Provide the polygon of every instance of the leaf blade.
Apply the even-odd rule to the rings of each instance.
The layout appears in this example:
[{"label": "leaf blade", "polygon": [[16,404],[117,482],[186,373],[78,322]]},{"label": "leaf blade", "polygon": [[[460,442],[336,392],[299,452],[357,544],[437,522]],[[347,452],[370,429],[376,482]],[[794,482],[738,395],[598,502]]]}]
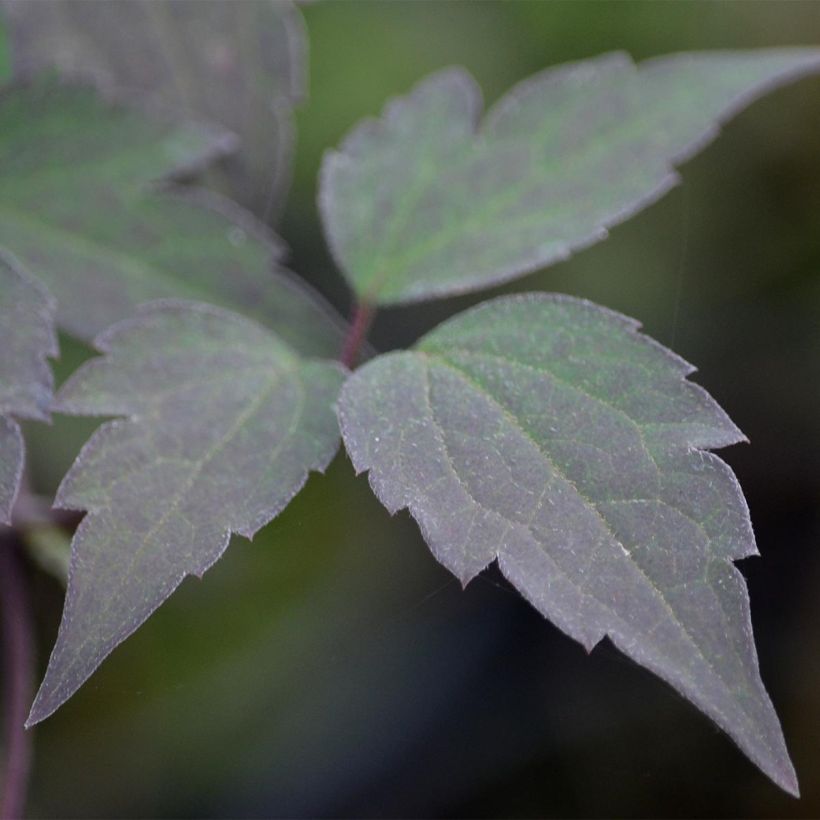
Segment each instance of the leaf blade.
[{"label": "leaf blade", "polygon": [[549,69],[517,85],[489,111],[479,126],[480,92],[467,72],[450,68],[425,79],[406,96],[390,102],[379,120],[366,121],[347,135],[339,150],[327,154],[322,166],[320,206],[325,232],[337,263],[362,301],[377,304],[399,304],[467,292],[496,285],[554,263],[606,237],[607,230],[658,199],[678,181],[674,168],[716,136],[718,125],[768,90],[820,69],[820,51],[809,49],[782,49],[753,52],[684,54],[650,60],[636,67],[626,55],[617,54]]},{"label": "leaf blade", "polygon": [[28,78],[51,67],[67,78],[90,80],[100,87],[170,113],[178,119],[201,119],[219,124],[241,139],[240,150],[218,180],[231,196],[258,213],[279,208],[288,186],[295,139],[292,108],[306,97],[306,35],[299,10],[289,1],[247,0],[243,3],[221,0],[201,4],[175,0],[124,0],[114,5],[102,0],[45,0],[36,4],[4,0],[12,41],[14,78]]},{"label": "leaf blade", "polygon": [[48,669],[29,718],[29,726],[49,716],[78,689],[108,654],[150,616],[188,574],[200,576],[223,554],[232,531],[250,537],[281,510],[305,482],[310,470],[324,470],[338,447],[338,428],[331,408],[344,373],[335,363],[303,360],[269,332],[249,320],[210,306],[187,303],[163,303],[145,308],[136,318],[120,323],[97,339],[104,356],[87,363],[61,390],[55,407],[60,412],[85,415],[126,415],[127,419],[105,423],[86,445],[58,491],[57,506],[88,511],[74,538],[64,616]]},{"label": "leaf blade", "polygon": [[3,341],[3,354],[0,358],[0,524],[9,524],[13,505],[18,493],[24,463],[24,444],[21,432],[14,418],[46,420],[49,416],[53,379],[47,359],[57,355],[57,343],[53,320],[55,307],[50,295],[12,258],[0,253],[0,337]]},{"label": "leaf blade", "polygon": [[414,351],[379,357],[354,374],[342,389],[338,407],[344,441],[357,472],[367,470],[373,490],[391,512],[407,507],[437,559],[466,583],[492,561],[542,614],[590,650],[605,636],[636,661],[666,680],[727,732],[754,763],[785,790],[796,794],[797,784],[774,709],[759,677],[745,583],[731,562],[756,552],[748,511],[734,475],[709,449],[742,440],[742,435],[704,390],[685,379],[692,367],[638,332],[636,323],[580,300],[532,294],[496,299],[450,320],[423,338]]},{"label": "leaf blade", "polygon": [[341,346],[343,323],[320,295],[295,277],[283,265],[284,248],[279,240],[248,213],[214,193],[175,189],[159,193],[149,191],[146,184],[178,168],[181,162],[208,161],[222,136],[190,126],[183,128],[144,118],[131,111],[105,103],[91,90],[46,83],[7,89],[0,97],[0,244],[8,247],[43,279],[58,302],[57,320],[64,329],[85,341],[91,341],[98,332],[131,314],[139,304],[162,298],[182,298],[210,302],[243,312],[271,327],[290,344],[307,355],[334,356]]}]

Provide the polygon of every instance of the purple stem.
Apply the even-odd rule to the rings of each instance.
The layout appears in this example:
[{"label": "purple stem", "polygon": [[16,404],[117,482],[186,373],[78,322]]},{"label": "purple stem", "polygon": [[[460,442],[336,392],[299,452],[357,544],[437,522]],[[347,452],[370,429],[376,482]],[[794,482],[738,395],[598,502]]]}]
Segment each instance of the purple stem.
[{"label": "purple stem", "polygon": [[22,817],[25,805],[31,758],[31,736],[23,727],[33,693],[33,634],[29,599],[24,569],[16,541],[12,537],[0,538],[0,607],[2,611],[2,641],[4,686],[5,762],[2,778],[2,796],[0,800],[0,820],[13,820]]},{"label": "purple stem", "polygon": [[375,313],[374,307],[363,302],[356,305],[349,329],[343,344],[340,361],[345,367],[352,369],[357,362],[361,347],[364,342]]}]

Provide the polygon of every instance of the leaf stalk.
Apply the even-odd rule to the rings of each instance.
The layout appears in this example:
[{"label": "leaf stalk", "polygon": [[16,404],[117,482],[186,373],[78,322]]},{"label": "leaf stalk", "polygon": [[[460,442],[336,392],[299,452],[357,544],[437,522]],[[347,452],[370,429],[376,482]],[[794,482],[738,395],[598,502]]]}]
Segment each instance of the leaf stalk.
[{"label": "leaf stalk", "polygon": [[344,340],[340,357],[340,361],[347,369],[352,369],[358,361],[361,349],[373,320],[375,316],[375,309],[371,304],[364,302],[357,302],[354,308],[348,332]]}]

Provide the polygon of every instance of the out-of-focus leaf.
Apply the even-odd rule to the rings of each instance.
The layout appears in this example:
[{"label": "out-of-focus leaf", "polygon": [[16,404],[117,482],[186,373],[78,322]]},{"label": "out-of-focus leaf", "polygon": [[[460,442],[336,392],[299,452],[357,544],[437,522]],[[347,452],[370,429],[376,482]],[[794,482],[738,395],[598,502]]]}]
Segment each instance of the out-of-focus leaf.
[{"label": "out-of-focus leaf", "polygon": [[5,0],[12,45],[14,75],[25,78],[53,66],[64,76],[88,78],[104,88],[141,99],[182,119],[193,117],[219,123],[241,138],[241,149],[223,170],[227,173],[227,193],[258,212],[278,207],[289,183],[294,137],[291,108],[305,95],[307,46],[302,17],[289,0],[209,0],[205,3],[188,0],[52,0]]},{"label": "out-of-focus leaf", "polygon": [[45,678],[31,711],[29,724],[43,720],[68,699],[117,645],[137,629],[189,574],[201,576],[222,554],[233,531],[249,538],[283,508],[304,483],[310,470],[324,470],[338,447],[338,426],[331,408],[345,373],[334,363],[302,359],[260,325],[230,312],[193,302],[152,305],[98,337],[96,346],[107,355],[83,365],[59,393],[54,408],[64,413],[84,415],[124,415],[129,418],[104,424],[86,445],[58,491],[57,507],[89,511],[74,537],[63,620]]},{"label": "out-of-focus leaf", "polygon": [[672,168],[697,152],[716,135],[720,124],[762,94],[790,80],[820,70],[820,49],[783,49],[751,52],[684,54],[650,60],[637,67],[622,53],[550,69],[518,84],[478,123],[481,111],[480,92],[471,76],[459,68],[442,71],[421,82],[408,96],[390,102],[380,120],[368,120],[354,129],[338,150],[328,154],[323,165],[320,202],[325,229],[335,257],[361,301],[394,304],[471,291],[501,283],[568,257],[572,252],[606,238],[608,229],[658,199],[678,180]]},{"label": "out-of-focus leaf", "polygon": [[788,792],[797,793],[797,784],[774,709],[760,679],[744,580],[731,561],[756,553],[748,511],[737,481],[725,463],[706,450],[741,441],[744,437],[703,389],[685,379],[693,368],[639,332],[635,322],[583,301],[548,294],[497,299],[452,319],[424,338],[415,350],[381,356],[353,375],[342,390],[338,407],[345,444],[358,472],[368,470],[373,490],[391,512],[408,507],[435,556],[465,583],[493,561],[538,610],[589,650],[606,635],[628,655],[666,680],[723,728],[765,773]]},{"label": "out-of-focus leaf", "polygon": [[49,294],[10,257],[0,254],[0,524],[8,524],[22,474],[24,457],[24,446],[21,432],[13,417],[32,419],[48,419],[53,383],[47,358],[57,354],[57,343],[54,328],[54,304]]},{"label": "out-of-focus leaf", "polygon": [[8,41],[5,23],[0,16],[0,82],[5,82],[8,78],[10,74],[10,59]]},{"label": "out-of-focus leaf", "polygon": [[131,314],[138,304],[161,298],[180,298],[211,302],[246,313],[274,329],[286,342],[307,355],[334,356],[340,347],[341,323],[322,298],[280,265],[284,250],[268,230],[242,209],[206,191],[149,192],[146,183],[184,166],[205,161],[224,146],[225,135],[191,126],[173,126],[106,103],[91,90],[68,87],[49,81],[6,90],[0,97],[0,244],[10,249],[46,283],[58,304],[57,322],[73,335],[89,342],[100,330]]},{"label": "out-of-focus leaf", "polygon": [[51,524],[37,524],[24,529],[21,536],[29,555],[41,569],[53,577],[63,586],[67,583],[70,549],[70,537],[65,529]]}]

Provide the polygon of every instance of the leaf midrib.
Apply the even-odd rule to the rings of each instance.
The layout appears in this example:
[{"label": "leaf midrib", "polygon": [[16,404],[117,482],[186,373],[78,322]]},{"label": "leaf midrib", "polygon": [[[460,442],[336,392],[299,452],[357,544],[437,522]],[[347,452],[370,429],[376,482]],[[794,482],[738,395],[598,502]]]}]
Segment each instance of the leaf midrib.
[{"label": "leaf midrib", "polygon": [[[177,510],[186,493],[191,489],[204,469],[239,432],[243,426],[261,407],[285,377],[294,373],[299,368],[297,364],[271,372],[268,384],[252,402],[238,415],[236,420],[226,432],[195,464],[188,479],[176,492],[168,508],[143,536],[138,547],[129,553],[129,560],[125,570],[121,575],[122,581],[120,587],[127,582],[128,575],[139,557],[149,546],[149,541]],[[81,663],[81,651],[92,642],[94,636],[90,633],[86,633],[84,638],[80,641],[73,659],[67,666],[69,670]],[[106,616],[117,597],[116,594],[110,594],[99,614],[100,621],[104,622]],[[295,405],[289,428],[289,434],[293,427],[294,422],[304,405],[304,389],[300,391],[300,402]],[[288,436],[283,436],[274,451],[273,458],[280,450]],[[138,420],[132,420],[128,423],[138,424]],[[225,527],[228,533],[234,531],[229,527]],[[302,388],[301,380],[296,379]]]},{"label": "leaf midrib", "polygon": [[[417,350],[426,359],[431,359],[459,375],[461,379],[496,406],[518,431],[527,438],[558,475],[572,487],[585,506],[597,517],[612,540],[622,548],[622,552],[656,595],[681,633],[714,675],[718,678],[725,689],[732,691],[733,688],[705,654],[693,636],[680,620],[660,587],[654,584],[631,554],[616,536],[592,499],[588,498],[541,447],[528,430],[523,427],[515,415],[505,407],[482,385],[468,373],[447,358],[440,352],[432,354]],[[743,700],[736,701],[747,720],[747,725],[773,756],[774,753],[767,736],[758,730],[756,722],[747,710]],[[484,505],[474,498],[458,476],[455,467],[451,464],[454,474],[476,504],[485,509]],[[622,620],[616,611],[604,601],[594,598],[620,621]],[[581,594],[588,596],[588,592],[577,586],[577,582],[564,572],[566,578],[578,589]],[[702,691],[696,681],[689,676],[694,691]],[[540,544],[539,537],[527,527],[535,541]],[[496,510],[489,510],[508,521],[511,521]],[[741,660],[737,649],[732,645],[732,650],[736,657]],[[433,419],[443,436],[443,428]],[[729,722],[724,716],[724,722],[729,726]],[[511,522],[517,526],[522,522]],[[704,703],[709,703],[709,699],[704,699]],[[560,565],[553,559],[556,566]],[[428,361],[424,367],[429,367]]]},{"label": "leaf midrib", "polygon": [[[499,195],[486,201],[484,207],[442,223],[442,227],[421,242],[390,258],[391,247],[378,254],[376,263],[371,265],[372,272],[364,281],[371,285],[379,268],[385,269],[389,262],[389,274],[405,273],[410,265],[449,246],[463,237],[465,232],[479,227],[501,209],[548,183],[557,168],[576,172],[579,166],[610,151],[613,139],[640,126],[641,106],[635,106],[632,117],[626,122],[622,119],[605,131],[594,134],[588,140],[576,145],[569,156],[555,157],[545,152],[544,135],[532,145],[520,137],[484,135],[481,126],[474,134],[464,153],[450,161],[457,162],[457,171],[451,167],[450,174],[461,174],[475,162],[480,162],[483,154],[491,156],[497,142],[521,140],[522,150],[531,154],[528,175],[514,185],[505,187]],[[415,201],[411,200],[403,207],[404,222],[411,215],[425,189],[419,189]],[[561,211],[559,204],[538,211],[537,221],[542,221]],[[608,217],[598,217],[589,230],[610,225]],[[441,157],[436,157],[431,169],[438,170]],[[545,241],[560,242],[568,240],[556,237]],[[543,158],[534,156],[538,150],[544,152]],[[670,169],[675,165],[671,161],[665,165]],[[618,220],[616,211],[613,219]]]}]

